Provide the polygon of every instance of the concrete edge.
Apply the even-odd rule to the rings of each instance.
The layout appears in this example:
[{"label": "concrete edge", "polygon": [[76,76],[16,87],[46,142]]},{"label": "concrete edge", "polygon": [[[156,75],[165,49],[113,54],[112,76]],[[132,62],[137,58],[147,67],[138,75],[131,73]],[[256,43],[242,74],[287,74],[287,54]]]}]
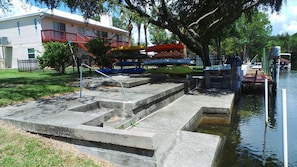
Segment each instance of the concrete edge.
[{"label": "concrete edge", "polygon": [[154,152],[157,148],[155,140],[155,133],[145,132],[137,132],[121,130],[108,128],[109,129],[99,127],[89,126],[84,125],[66,126],[60,127],[62,126],[46,125],[48,124],[31,123],[22,121],[7,119],[1,119],[4,121],[11,123],[15,126],[24,130],[34,133],[53,136],[68,138],[79,140],[83,140],[87,141],[117,145],[133,148],[148,150],[153,150]]}]

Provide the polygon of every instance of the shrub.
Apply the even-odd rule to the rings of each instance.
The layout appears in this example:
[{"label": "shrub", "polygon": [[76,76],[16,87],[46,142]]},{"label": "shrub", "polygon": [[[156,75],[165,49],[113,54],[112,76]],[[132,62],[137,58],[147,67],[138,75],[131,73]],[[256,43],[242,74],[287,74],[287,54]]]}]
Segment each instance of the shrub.
[{"label": "shrub", "polygon": [[108,44],[103,40],[98,38],[95,38],[90,40],[86,43],[86,47],[87,47],[89,52],[93,54],[94,56],[95,61],[99,67],[112,67],[113,60],[109,57],[106,54],[109,49],[110,51],[110,48]]},{"label": "shrub", "polygon": [[71,65],[72,59],[71,55],[72,55],[69,47],[66,43],[56,42],[49,42],[45,44],[44,45],[45,51],[42,57],[38,57],[36,58],[40,61],[39,62],[41,69],[44,69],[45,67],[49,67],[53,68],[60,73],[65,73],[65,70],[67,66]]}]

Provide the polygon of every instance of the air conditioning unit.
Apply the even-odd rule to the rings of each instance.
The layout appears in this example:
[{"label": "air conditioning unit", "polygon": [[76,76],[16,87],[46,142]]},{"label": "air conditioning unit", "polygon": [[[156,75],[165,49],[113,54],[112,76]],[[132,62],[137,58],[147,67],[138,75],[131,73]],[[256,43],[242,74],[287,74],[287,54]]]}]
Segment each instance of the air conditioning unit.
[{"label": "air conditioning unit", "polygon": [[0,45],[8,45],[8,37],[0,37]]}]

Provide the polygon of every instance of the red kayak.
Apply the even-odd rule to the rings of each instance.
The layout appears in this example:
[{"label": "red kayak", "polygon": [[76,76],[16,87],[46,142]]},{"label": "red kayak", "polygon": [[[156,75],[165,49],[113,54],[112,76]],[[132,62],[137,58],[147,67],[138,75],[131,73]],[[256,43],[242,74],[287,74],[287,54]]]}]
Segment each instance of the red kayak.
[{"label": "red kayak", "polygon": [[178,51],[174,51],[170,52],[161,52],[153,56],[154,59],[170,58],[174,58],[177,59],[182,58],[184,57],[183,53],[182,53]]},{"label": "red kayak", "polygon": [[175,50],[179,50],[177,51],[184,49],[184,46],[181,44],[163,44],[161,45],[157,45],[148,47],[144,50],[147,52],[153,52],[151,51],[158,52],[168,51]]}]

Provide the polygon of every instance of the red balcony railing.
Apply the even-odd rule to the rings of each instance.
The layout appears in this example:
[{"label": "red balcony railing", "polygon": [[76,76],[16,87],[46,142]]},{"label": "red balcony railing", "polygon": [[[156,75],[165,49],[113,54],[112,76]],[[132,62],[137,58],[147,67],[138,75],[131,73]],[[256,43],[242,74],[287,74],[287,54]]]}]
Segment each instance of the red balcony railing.
[{"label": "red balcony railing", "polygon": [[[93,36],[86,36],[82,37],[82,36],[76,33],[72,33],[63,31],[49,29],[47,30],[42,30],[41,33],[42,38],[42,42],[56,41],[61,42],[65,42],[72,41],[70,42],[81,44],[80,46],[84,48],[85,49],[84,45],[83,44],[87,42],[91,39],[95,37]],[[122,41],[118,41],[114,39],[103,39],[108,42],[111,47],[127,46],[128,44],[128,42]]]}]

